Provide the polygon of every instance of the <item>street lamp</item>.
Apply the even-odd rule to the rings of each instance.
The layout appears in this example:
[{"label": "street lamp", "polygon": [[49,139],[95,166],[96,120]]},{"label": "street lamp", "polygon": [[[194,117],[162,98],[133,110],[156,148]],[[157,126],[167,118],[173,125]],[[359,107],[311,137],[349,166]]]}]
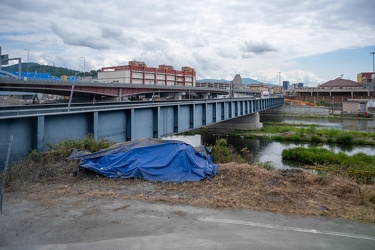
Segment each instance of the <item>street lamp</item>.
[{"label": "street lamp", "polygon": [[85,57],[80,57],[83,58],[83,70],[84,72],[83,71],[84,75],[84,80],[85,78]]},{"label": "street lamp", "polygon": [[373,58],[373,71],[371,72],[375,73],[374,60],[374,58],[375,52],[371,52],[370,54],[372,54]]},{"label": "street lamp", "polygon": [[28,54],[27,67],[27,79],[28,81],[29,71],[29,49],[25,49],[23,50],[27,50]]}]

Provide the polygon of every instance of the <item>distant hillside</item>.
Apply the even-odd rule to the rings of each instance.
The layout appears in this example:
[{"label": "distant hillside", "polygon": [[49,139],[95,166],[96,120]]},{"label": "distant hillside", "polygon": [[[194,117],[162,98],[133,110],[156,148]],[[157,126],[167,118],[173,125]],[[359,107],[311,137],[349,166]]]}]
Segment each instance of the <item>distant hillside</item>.
[{"label": "distant hillside", "polygon": [[[42,65],[37,63],[29,63],[29,66],[28,71],[30,72],[45,73],[50,73],[52,77],[53,76],[59,77],[63,75],[72,76],[76,74],[79,76],[83,76],[83,72],[78,71],[65,68],[46,65]],[[16,65],[6,66],[8,67],[3,67],[0,69],[10,72],[18,72],[18,64],[14,64]],[[93,70],[84,74],[87,76],[93,76],[93,77],[97,76],[97,72]],[[21,63],[22,71],[23,72],[27,72],[27,67],[28,63]]]},{"label": "distant hillside", "polygon": [[206,82],[230,82],[227,80],[223,79],[217,80],[219,79],[199,79],[201,80],[196,80],[196,82],[201,82],[199,83]]},{"label": "distant hillside", "polygon": [[242,78],[243,85],[244,84],[255,84],[262,83],[260,81],[249,78]]},{"label": "distant hillside", "polygon": [[[229,82],[232,80],[219,79],[221,80],[217,79],[200,79],[202,80],[197,80],[197,82]],[[243,85],[244,84],[256,84],[260,83],[259,81],[249,78],[242,78]]]}]

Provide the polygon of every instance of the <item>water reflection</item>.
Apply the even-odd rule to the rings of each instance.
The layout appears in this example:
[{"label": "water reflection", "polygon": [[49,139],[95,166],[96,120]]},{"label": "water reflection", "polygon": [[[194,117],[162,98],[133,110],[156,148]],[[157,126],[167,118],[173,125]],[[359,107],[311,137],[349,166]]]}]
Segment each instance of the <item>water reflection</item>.
[{"label": "water reflection", "polygon": [[[309,147],[313,145],[309,143],[281,142],[278,142],[265,140],[245,139],[225,137],[230,145],[239,150],[246,147],[253,155],[255,161],[262,162],[270,162],[272,166],[278,169],[282,169],[300,167],[297,163],[285,161],[282,160],[281,154],[284,149],[296,147]],[[375,147],[367,146],[340,145],[332,144],[320,144],[315,146],[323,147],[337,153],[341,151],[349,155],[352,155],[361,152],[370,155],[375,155]],[[175,135],[177,136],[164,137],[167,139],[181,140],[193,146],[206,145],[213,145],[218,138],[221,138],[216,135],[205,135],[183,136]]]},{"label": "water reflection", "polygon": [[[284,149],[296,147],[300,146],[305,147],[309,147],[313,144],[306,143],[284,142],[279,142],[264,140],[245,139],[226,137],[228,143],[238,150],[247,147],[252,154],[255,160],[261,162],[269,162],[276,168],[281,169],[297,167],[301,167],[291,162],[282,161],[281,153]],[[338,129],[375,132],[375,120],[340,119],[331,119],[327,117],[317,118],[289,117],[262,114],[260,117],[260,122],[278,122],[300,124],[315,124],[326,127],[330,127]],[[343,145],[329,144],[323,145],[316,145],[330,150],[331,151],[337,153],[341,151],[349,155],[352,155],[361,152],[370,155],[375,155],[375,147],[369,146],[359,146],[348,144]],[[206,145],[214,145],[216,140],[220,137],[213,135],[176,136],[166,137],[166,139],[173,139],[185,141],[193,146]]]}]

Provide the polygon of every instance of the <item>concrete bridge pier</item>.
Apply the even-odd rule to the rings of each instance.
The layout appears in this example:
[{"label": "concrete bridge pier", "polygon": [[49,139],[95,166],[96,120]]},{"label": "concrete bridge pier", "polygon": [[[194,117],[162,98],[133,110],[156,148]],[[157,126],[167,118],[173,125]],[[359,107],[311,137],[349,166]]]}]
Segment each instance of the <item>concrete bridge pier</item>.
[{"label": "concrete bridge pier", "polygon": [[202,93],[203,100],[204,99],[208,99],[210,95],[210,93]]},{"label": "concrete bridge pier", "polygon": [[186,94],[187,93],[184,92],[180,93],[174,93],[173,96],[174,100],[182,100],[182,96]]},{"label": "concrete bridge pier", "polygon": [[259,112],[257,112],[252,114],[225,121],[211,125],[207,126],[209,128],[218,129],[227,131],[240,130],[253,130],[258,129],[263,127],[263,125],[260,121],[260,116]]}]

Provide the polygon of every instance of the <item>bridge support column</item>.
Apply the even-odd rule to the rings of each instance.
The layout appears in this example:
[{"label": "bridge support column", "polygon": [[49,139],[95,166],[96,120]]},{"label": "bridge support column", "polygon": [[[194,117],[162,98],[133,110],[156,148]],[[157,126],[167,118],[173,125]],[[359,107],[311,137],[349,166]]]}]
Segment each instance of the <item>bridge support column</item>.
[{"label": "bridge support column", "polygon": [[223,130],[229,131],[236,130],[253,130],[258,129],[263,127],[263,125],[260,121],[260,117],[259,112],[257,112],[252,114],[225,121],[208,126],[208,128],[218,129]]},{"label": "bridge support column", "polygon": [[98,140],[98,136],[99,120],[99,114],[96,110],[96,112],[93,112],[92,130],[93,136],[96,142]]},{"label": "bridge support column", "polygon": [[210,95],[210,93],[204,93],[202,94],[203,98],[204,99],[208,99],[208,98]]},{"label": "bridge support column", "polygon": [[173,98],[175,100],[182,100],[182,96],[186,94],[184,93],[174,93]]},{"label": "bridge support column", "polygon": [[37,146],[36,147],[38,152],[43,152],[44,150],[45,131],[45,117],[43,116],[38,116],[37,119],[37,139],[36,137],[37,143],[36,141]]}]

